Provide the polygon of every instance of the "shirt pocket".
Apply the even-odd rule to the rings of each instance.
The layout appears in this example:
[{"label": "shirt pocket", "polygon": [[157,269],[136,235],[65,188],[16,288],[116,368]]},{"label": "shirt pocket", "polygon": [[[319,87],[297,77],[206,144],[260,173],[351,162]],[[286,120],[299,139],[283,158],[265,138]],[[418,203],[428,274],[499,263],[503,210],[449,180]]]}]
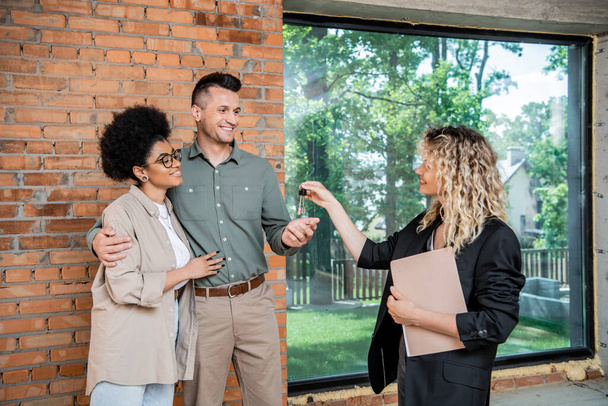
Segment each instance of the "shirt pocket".
[{"label": "shirt pocket", "polygon": [[262,201],[263,187],[260,185],[234,185],[232,188],[232,195],[233,217],[236,220],[246,220],[244,221],[260,220],[262,211]]},{"label": "shirt pocket", "polygon": [[211,187],[181,185],[177,190],[173,197],[172,202],[175,208],[175,211],[180,221],[205,221],[211,217],[214,210],[211,205],[213,197],[213,193]]}]

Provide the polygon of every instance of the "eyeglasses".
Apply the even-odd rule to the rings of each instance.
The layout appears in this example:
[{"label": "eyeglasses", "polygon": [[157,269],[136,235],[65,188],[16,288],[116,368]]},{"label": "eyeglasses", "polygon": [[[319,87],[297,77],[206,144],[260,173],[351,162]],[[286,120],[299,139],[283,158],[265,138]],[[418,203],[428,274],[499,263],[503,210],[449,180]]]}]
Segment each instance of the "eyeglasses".
[{"label": "eyeglasses", "polygon": [[166,154],[168,153],[161,154],[157,160],[151,163],[146,164],[141,166],[144,167],[148,166],[154,163],[161,163],[166,168],[170,168],[174,165],[174,160],[181,162],[182,158],[182,154],[181,149],[173,149],[171,154]]}]

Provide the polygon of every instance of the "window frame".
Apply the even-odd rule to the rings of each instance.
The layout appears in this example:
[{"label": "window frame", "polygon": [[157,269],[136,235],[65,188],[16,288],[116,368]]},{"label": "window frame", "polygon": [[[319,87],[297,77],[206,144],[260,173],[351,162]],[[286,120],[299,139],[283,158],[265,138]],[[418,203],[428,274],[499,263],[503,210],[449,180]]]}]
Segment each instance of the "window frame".
[{"label": "window frame", "polygon": [[[577,242],[579,257],[576,267],[580,266],[581,275],[577,275],[579,286],[580,311],[584,311],[583,329],[583,342],[582,346],[538,352],[497,356],[494,366],[495,370],[573,360],[589,359],[595,355],[595,330],[593,286],[593,232],[591,188],[592,184],[592,161],[591,152],[592,120],[592,108],[593,40],[590,36],[544,34],[510,31],[450,27],[337,17],[312,15],[284,11],[283,24],[314,26],[350,30],[361,30],[388,33],[496,41],[578,46],[578,53],[581,69],[575,69],[569,64],[568,142],[569,146],[567,179],[569,188],[569,224],[572,215],[578,228],[576,233],[569,233],[570,242]],[[315,392],[352,388],[357,385],[370,385],[367,372],[346,374],[300,379],[287,381],[288,395],[292,396]],[[574,193],[570,191],[572,178],[577,189]],[[570,119],[575,111],[579,120],[575,123]],[[569,99],[575,91],[576,104]],[[571,157],[570,152],[576,153],[577,157]],[[577,165],[571,165],[572,159],[576,161]],[[573,56],[572,47],[568,58]],[[575,105],[581,105],[573,111]],[[580,134],[580,138],[571,136]]]}]

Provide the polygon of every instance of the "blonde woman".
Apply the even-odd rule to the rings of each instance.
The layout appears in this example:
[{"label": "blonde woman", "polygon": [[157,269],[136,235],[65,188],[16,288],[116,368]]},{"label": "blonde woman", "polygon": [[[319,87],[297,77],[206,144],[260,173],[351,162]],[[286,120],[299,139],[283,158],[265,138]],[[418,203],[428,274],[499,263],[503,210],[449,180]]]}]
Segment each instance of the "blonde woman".
[{"label": "blonde woman", "polygon": [[[349,251],[363,268],[389,269],[389,261],[448,246],[453,246],[462,288],[468,312],[459,314],[434,313],[417,307],[392,286],[392,277],[389,271],[368,356],[369,377],[376,394],[397,378],[399,405],[476,406],[489,404],[491,373],[498,345],[506,340],[518,321],[520,291],[526,281],[521,272],[521,255],[518,240],[506,223],[504,192],[496,165],[497,155],[483,136],[470,128],[450,126],[427,130],[419,146],[424,161],[416,171],[420,177],[420,193],[433,197],[430,207],[414,219],[402,230],[392,235],[384,242],[376,243],[366,238],[354,225],[339,202],[319,182],[303,182],[301,188],[307,191],[306,198],[326,209]],[[465,349],[406,358],[401,325],[413,325],[459,338]]]}]

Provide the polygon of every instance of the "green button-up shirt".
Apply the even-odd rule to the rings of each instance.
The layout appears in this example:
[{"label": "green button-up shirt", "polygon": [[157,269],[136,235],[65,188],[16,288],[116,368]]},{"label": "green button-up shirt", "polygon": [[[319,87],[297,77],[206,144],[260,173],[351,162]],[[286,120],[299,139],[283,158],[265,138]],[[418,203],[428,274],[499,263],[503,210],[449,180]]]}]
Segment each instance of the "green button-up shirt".
[{"label": "green button-up shirt", "polygon": [[282,255],[294,255],[299,249],[285,247],[281,240],[282,232],[290,220],[279,185],[277,177],[270,163],[264,159],[239,149],[236,143],[230,156],[227,160],[216,167],[212,165],[196,143],[182,149],[182,166],[183,184],[169,190],[167,195],[173,204],[175,211],[185,230],[195,255],[199,256],[219,250],[219,256],[224,257],[226,266],[216,275],[196,280],[195,284],[200,287],[216,286],[246,280],[269,271],[264,252],[264,234],[273,252]]}]

